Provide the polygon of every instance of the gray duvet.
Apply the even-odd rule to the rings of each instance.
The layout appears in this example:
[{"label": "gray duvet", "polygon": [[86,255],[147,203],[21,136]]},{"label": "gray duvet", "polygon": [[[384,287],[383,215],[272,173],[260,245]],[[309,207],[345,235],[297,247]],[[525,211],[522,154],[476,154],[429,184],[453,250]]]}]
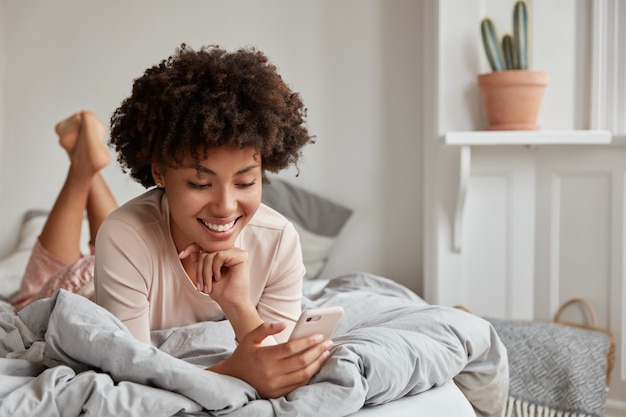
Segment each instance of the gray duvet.
[{"label": "gray duvet", "polygon": [[506,351],[489,322],[460,310],[428,304],[407,289],[387,279],[368,274],[358,273],[335,278],[318,294],[304,299],[302,308],[340,304],[346,310],[333,339],[335,343],[331,357],[309,384],[282,398],[267,400],[260,399],[253,388],[241,380],[202,369],[228,356],[234,347],[233,331],[227,321],[205,322],[184,327],[152,332],[152,345],[136,341],[121,322],[106,311],[83,297],[61,290],[48,299],[38,301],[16,314],[9,304],[0,302],[0,416],[188,416],[195,415],[262,416],[344,416],[355,412],[365,405],[378,405],[406,395],[415,395],[453,379],[469,400],[479,416],[499,415],[508,395],[508,365]]}]

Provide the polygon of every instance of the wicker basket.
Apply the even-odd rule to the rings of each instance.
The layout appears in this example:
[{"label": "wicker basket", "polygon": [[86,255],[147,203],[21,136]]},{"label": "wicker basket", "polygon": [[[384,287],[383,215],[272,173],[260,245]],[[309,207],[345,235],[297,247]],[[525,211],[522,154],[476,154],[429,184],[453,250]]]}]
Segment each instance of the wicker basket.
[{"label": "wicker basket", "polygon": [[[600,332],[605,333],[609,338],[610,344],[607,361],[607,371],[606,382],[607,388],[610,384],[611,376],[615,361],[615,343],[613,335],[609,330],[598,326],[596,315],[594,310],[590,302],[583,298],[572,298],[563,303],[555,314],[553,321],[558,324],[576,327]],[[561,318],[562,313],[569,307],[576,304],[580,305],[586,313],[591,324],[582,324],[562,321]]]}]

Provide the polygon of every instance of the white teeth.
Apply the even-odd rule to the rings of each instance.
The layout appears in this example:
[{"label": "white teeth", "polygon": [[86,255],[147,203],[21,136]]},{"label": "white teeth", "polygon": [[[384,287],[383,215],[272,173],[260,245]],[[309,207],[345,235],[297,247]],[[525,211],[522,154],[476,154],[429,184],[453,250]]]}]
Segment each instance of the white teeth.
[{"label": "white teeth", "polygon": [[202,221],[204,225],[210,229],[211,230],[219,232],[224,232],[229,230],[234,226],[235,222],[234,219],[232,222],[225,224],[215,225],[217,224],[212,224]]}]

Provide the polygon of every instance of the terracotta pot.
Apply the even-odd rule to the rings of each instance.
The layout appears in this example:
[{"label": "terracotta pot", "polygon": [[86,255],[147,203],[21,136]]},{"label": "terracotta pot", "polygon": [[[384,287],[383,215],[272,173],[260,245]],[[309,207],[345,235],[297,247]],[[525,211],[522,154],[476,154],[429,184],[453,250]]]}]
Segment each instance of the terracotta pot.
[{"label": "terracotta pot", "polygon": [[544,91],[548,81],[548,74],[545,72],[525,70],[507,70],[478,75],[478,85],[482,93],[489,123],[487,130],[536,130],[540,129],[536,122]]}]

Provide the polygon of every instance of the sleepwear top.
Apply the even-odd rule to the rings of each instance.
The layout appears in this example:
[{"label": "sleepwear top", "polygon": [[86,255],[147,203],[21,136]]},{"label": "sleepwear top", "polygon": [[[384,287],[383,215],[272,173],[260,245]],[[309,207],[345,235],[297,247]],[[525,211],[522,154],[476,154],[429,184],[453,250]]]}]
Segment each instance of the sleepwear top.
[{"label": "sleepwear top", "polygon": [[[95,284],[95,301],[120,319],[137,339],[150,343],[150,331],[182,326],[198,322],[218,319],[224,316],[220,306],[208,295],[199,291],[186,273],[178,257],[178,253],[171,237],[168,200],[161,189],[153,189],[131,200],[109,215],[100,228],[96,239]],[[287,322],[287,329],[273,337],[279,342],[286,341],[301,311],[302,280],[305,273],[299,237],[292,223],[272,208],[262,204],[237,238],[235,245],[248,253],[250,269],[250,296],[262,320],[266,322]]]}]

